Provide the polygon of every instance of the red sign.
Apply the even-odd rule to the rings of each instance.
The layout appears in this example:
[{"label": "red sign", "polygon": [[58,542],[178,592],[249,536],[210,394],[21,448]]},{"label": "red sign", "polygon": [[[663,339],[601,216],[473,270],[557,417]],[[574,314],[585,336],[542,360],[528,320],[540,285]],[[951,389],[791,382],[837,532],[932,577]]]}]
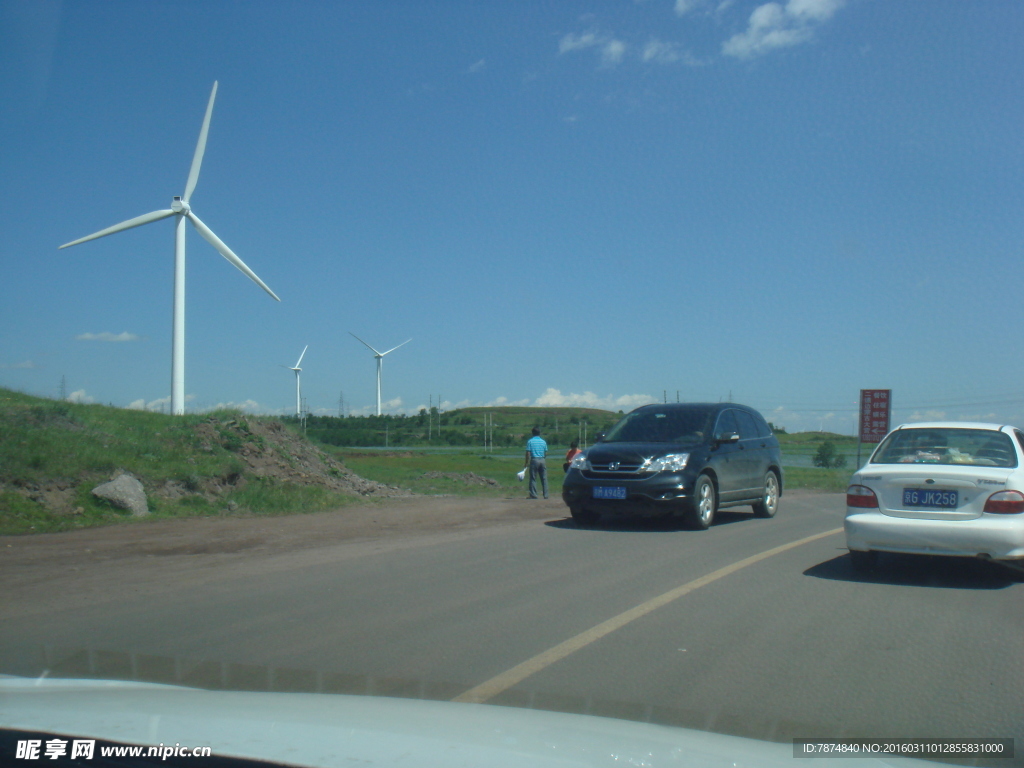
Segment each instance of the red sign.
[{"label": "red sign", "polygon": [[860,442],[877,443],[881,441],[889,431],[890,427],[891,401],[891,390],[861,390],[860,399]]}]

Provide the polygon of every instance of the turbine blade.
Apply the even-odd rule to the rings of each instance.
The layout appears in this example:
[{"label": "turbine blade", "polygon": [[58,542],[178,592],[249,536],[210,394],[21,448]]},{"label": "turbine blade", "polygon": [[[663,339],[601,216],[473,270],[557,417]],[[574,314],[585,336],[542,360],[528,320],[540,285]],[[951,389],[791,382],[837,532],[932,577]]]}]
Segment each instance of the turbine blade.
[{"label": "turbine blade", "polygon": [[377,355],[381,355],[377,350],[360,338],[354,334],[350,332],[350,336],[351,335],[362,343]]},{"label": "turbine blade", "polygon": [[246,266],[244,262],[205,225],[193,212],[189,211],[187,215],[199,233],[212,245],[217,249],[220,254],[261,287],[274,299],[280,301],[279,297],[250,269]]},{"label": "turbine blade", "polygon": [[387,352],[381,353],[381,356],[388,354],[393,351],[408,343],[413,339],[411,338],[389,350]]},{"label": "turbine blade", "polygon": [[82,238],[70,242],[60,246],[59,249],[65,248],[121,231],[136,227],[174,215],[175,211],[168,209],[164,209],[133,218],[107,228]]},{"label": "turbine blade", "polygon": [[206,146],[209,126],[218,85],[215,80],[211,93],[199,137],[183,197],[184,202],[188,202],[198,180],[200,169]]},{"label": "turbine blade", "polygon": [[308,345],[306,345],[294,369],[299,369],[300,366],[305,353],[308,349]]}]

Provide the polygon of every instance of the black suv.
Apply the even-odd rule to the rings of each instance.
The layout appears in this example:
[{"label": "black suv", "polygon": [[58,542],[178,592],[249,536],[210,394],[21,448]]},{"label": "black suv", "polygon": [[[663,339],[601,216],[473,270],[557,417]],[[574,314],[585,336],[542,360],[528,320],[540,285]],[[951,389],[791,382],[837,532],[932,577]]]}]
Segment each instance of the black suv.
[{"label": "black suv", "polygon": [[718,508],[750,504],[758,517],[774,517],[782,493],[783,475],[779,443],[760,414],[751,408],[733,403],[671,404],[642,406],[628,414],[584,453],[575,457],[563,482],[562,496],[574,520],[581,524],[593,524],[602,512],[650,516],[679,515],[697,530],[708,529]]}]

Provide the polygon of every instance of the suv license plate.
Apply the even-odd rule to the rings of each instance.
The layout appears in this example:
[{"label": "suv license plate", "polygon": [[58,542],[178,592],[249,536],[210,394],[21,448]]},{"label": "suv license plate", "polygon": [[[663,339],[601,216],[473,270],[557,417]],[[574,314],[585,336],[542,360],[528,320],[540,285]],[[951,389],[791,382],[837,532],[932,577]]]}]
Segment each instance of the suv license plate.
[{"label": "suv license plate", "polygon": [[928,489],[910,488],[903,488],[903,507],[919,507],[953,509],[958,506],[958,492]]},{"label": "suv license plate", "polygon": [[627,489],[622,487],[593,486],[593,498],[598,499],[610,499],[625,500],[627,497]]}]

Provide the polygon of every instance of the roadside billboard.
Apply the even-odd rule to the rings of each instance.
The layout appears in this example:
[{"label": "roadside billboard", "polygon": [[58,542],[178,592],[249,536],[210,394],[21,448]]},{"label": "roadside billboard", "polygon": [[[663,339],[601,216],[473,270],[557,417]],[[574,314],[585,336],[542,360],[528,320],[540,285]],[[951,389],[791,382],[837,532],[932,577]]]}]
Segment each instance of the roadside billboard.
[{"label": "roadside billboard", "polygon": [[891,390],[860,390],[860,417],[859,438],[861,442],[872,443],[878,443],[883,439],[890,429],[891,404]]}]

